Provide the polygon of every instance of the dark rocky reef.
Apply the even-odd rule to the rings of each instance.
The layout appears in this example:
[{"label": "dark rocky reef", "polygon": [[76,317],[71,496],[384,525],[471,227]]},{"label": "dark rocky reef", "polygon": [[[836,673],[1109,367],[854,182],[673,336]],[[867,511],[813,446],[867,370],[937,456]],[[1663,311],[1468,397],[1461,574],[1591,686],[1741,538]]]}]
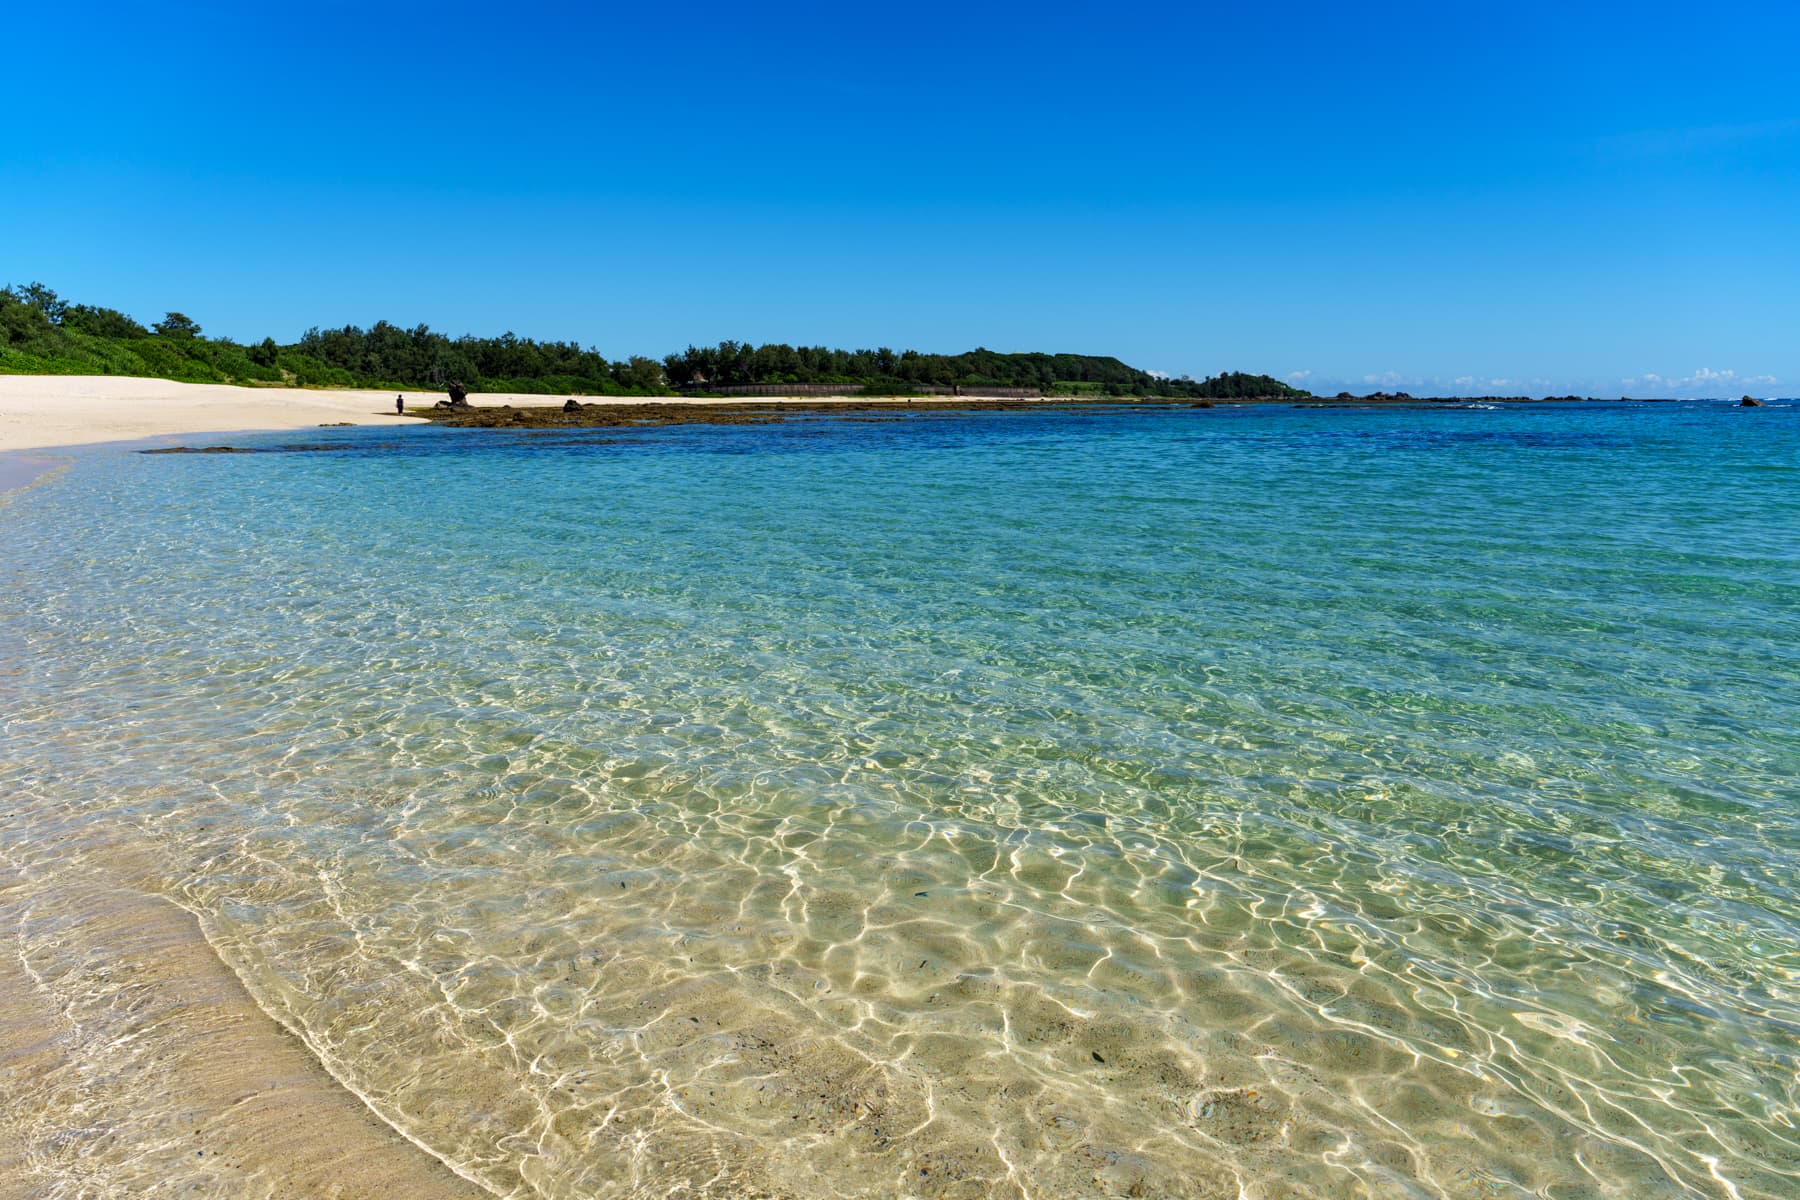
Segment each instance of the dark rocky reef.
[{"label": "dark rocky reef", "polygon": [[[1192,401],[1161,397],[1131,398],[1076,397],[1035,399],[964,397],[852,399],[835,402],[704,401],[671,402],[654,399],[606,399],[584,402],[570,396],[558,406],[547,397],[544,405],[475,406],[444,401],[421,413],[437,425],[466,428],[559,429],[694,424],[736,425],[777,423],[791,419],[833,417],[848,420],[892,420],[911,414],[946,412],[1051,410],[1082,412],[1127,406],[1150,408],[1211,408],[1263,403],[1292,403],[1290,399],[1250,398]],[[1588,399],[1584,397],[1439,397],[1416,398],[1402,392],[1358,396],[1348,394],[1300,402],[1296,407],[1342,407],[1564,402]]]},{"label": "dark rocky reef", "polygon": [[[434,424],[460,428],[564,429],[694,424],[732,425],[778,423],[791,418],[837,417],[868,420],[921,412],[1019,410],[1051,408],[1088,410],[1097,407],[1092,399],[1067,402],[1000,399],[853,400],[831,403],[706,402],[674,403],[643,400],[587,402],[568,397],[559,407],[552,404],[524,406],[453,406],[443,400],[425,414]],[[1147,402],[1169,408],[1171,402],[1160,400]],[[1144,403],[1131,401],[1108,401],[1103,404]]]},{"label": "dark rocky reef", "polygon": [[190,455],[324,453],[346,452],[363,447],[356,443],[342,442],[327,443],[287,443],[273,446],[243,447],[224,445],[196,447],[182,445],[142,450],[138,453],[149,455]]},{"label": "dark rocky reef", "polygon": [[1744,395],[1739,402],[1738,407],[1760,407],[1764,406],[1764,402],[1749,395]]}]

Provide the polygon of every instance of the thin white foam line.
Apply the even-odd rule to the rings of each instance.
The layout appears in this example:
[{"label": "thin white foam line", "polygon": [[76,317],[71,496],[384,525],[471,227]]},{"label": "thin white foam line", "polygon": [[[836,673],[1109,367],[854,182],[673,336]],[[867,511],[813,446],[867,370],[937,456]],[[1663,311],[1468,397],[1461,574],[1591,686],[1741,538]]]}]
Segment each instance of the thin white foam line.
[{"label": "thin white foam line", "polygon": [[[380,1111],[371,1099],[348,1082],[324,1060],[317,1047],[304,1035],[266,1005],[244,977],[222,954],[207,929],[207,921],[199,912],[171,897],[144,891],[144,896],[162,900],[187,913],[194,919],[203,941],[216,960],[237,979],[253,1006],[302,1043],[315,1062],[339,1086],[361,1101],[380,1123],[414,1145],[429,1157],[488,1194],[497,1196],[501,1194],[441,1155]],[[31,907],[28,903],[20,915],[20,964],[39,989],[47,994],[54,994],[47,981],[30,964],[25,952],[24,924],[30,915]],[[8,854],[5,861],[17,872],[21,866]],[[71,1020],[66,1009],[60,1016],[65,1020]],[[121,1040],[132,1040],[135,1034]]]},{"label": "thin white foam line", "polygon": [[317,1065],[342,1089],[358,1099],[383,1125],[458,1176],[488,1194],[497,1197],[505,1196],[461,1165],[441,1154],[405,1128],[393,1117],[383,1111],[374,1099],[356,1087],[337,1070],[315,1042],[303,1029],[298,1028],[266,1002],[249,980],[222,952],[209,927],[210,923],[203,913],[171,897],[148,893],[164,900],[193,917],[205,943],[216,959],[236,978],[256,1008],[302,1044]]}]

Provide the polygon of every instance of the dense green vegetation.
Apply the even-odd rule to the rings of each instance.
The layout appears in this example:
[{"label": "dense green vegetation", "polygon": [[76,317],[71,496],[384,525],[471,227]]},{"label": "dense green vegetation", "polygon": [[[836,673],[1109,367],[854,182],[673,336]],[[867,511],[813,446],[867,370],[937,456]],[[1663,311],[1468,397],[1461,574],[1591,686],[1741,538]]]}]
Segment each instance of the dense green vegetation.
[{"label": "dense green vegetation", "polygon": [[407,329],[382,321],[369,328],[308,329],[294,344],[277,344],[271,337],[252,345],[205,337],[198,323],[175,311],[148,328],[118,310],[68,302],[40,283],[0,289],[0,373],[137,375],[189,381],[300,386],[438,389],[457,379],[476,392],[653,396],[673,390],[700,391],[754,385],[834,385],[900,394],[924,388],[1033,388],[1053,394],[1229,399],[1307,396],[1265,375],[1227,374],[1205,380],[1160,378],[1109,356],[1029,353],[1009,354],[980,349],[957,355],[728,342],[685,350],[658,360],[637,355],[614,361],[572,342],[541,342],[507,333],[495,338],[449,337],[421,325]]}]

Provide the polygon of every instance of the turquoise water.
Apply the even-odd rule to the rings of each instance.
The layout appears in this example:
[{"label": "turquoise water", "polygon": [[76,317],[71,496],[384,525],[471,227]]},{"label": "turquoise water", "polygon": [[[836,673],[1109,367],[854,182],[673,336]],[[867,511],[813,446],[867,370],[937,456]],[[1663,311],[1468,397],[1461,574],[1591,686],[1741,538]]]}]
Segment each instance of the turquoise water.
[{"label": "turquoise water", "polygon": [[[99,452],[0,506],[0,777],[11,866],[36,880],[137,847],[258,999],[391,1123],[499,1195],[521,1196],[1794,1197],[1800,1183],[1800,406],[1628,405],[1338,412],[1276,407],[981,414],[560,434],[322,429],[317,452],[185,457]],[[294,436],[232,439],[274,450]]]}]

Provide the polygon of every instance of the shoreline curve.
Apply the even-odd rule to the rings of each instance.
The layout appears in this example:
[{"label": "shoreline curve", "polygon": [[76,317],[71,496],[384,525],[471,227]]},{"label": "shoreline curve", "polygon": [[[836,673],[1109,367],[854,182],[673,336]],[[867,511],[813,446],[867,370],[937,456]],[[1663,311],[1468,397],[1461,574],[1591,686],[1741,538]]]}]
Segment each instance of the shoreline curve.
[{"label": "shoreline curve", "polygon": [[124,859],[122,872],[63,863],[41,873],[9,856],[0,856],[0,917],[6,930],[0,960],[0,1072],[16,1082],[0,1102],[0,1200],[38,1196],[65,1186],[136,1195],[190,1184],[209,1194],[275,1197],[330,1196],[340,1200],[485,1200],[492,1194],[383,1118],[362,1096],[338,1080],[298,1034],[269,1012],[207,939],[201,918],[175,900],[130,880],[135,850],[113,845],[104,852]]}]

